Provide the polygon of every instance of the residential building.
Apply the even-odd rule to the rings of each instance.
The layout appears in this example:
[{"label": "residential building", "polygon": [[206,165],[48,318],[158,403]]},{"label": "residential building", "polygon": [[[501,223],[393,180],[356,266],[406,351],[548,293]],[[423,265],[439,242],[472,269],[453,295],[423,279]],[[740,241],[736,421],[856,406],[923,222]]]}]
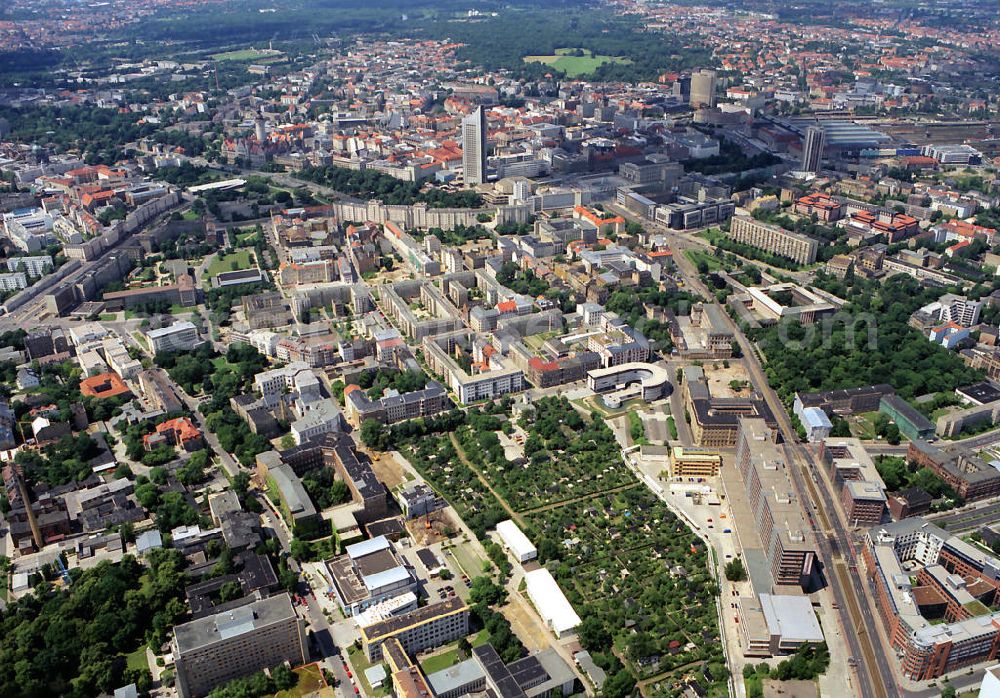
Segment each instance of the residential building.
[{"label": "residential building", "polygon": [[737,241],[792,260],[803,266],[815,262],[820,242],[813,238],[785,230],[781,227],[761,222],[749,217],[735,216],[730,223],[730,237]]}]

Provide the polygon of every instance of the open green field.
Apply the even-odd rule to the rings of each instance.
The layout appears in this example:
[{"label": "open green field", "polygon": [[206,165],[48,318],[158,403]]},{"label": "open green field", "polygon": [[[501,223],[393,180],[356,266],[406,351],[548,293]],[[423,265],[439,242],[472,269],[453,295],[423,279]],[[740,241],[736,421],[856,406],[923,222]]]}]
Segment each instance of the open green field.
[{"label": "open green field", "polygon": [[295,687],[287,690],[280,691],[274,694],[274,698],[299,698],[316,693],[326,685],[320,667],[314,663],[299,667],[293,670],[298,677],[298,682]]},{"label": "open green field", "polygon": [[282,55],[280,51],[269,49],[249,49],[236,50],[211,55],[212,60],[226,62],[244,62],[255,61],[267,58],[273,58]]},{"label": "open green field", "polygon": [[597,55],[588,50],[583,50],[584,56],[567,55],[578,50],[574,48],[556,49],[555,55],[536,55],[526,56],[522,59],[525,63],[540,62],[551,66],[556,69],[565,73],[567,77],[574,78],[589,74],[605,63],[616,63],[627,64],[633,62],[629,59],[617,56]]},{"label": "open green field", "polygon": [[[458,646],[457,642],[448,646],[445,650],[426,659],[420,663],[421,668],[425,674],[431,674],[451,667],[460,661]],[[474,648],[486,644],[489,640],[489,632],[483,629],[470,639],[470,645]]]},{"label": "open green field", "polygon": [[126,666],[130,669],[148,670],[149,666],[146,651],[146,646],[142,645],[133,652],[126,655]]},{"label": "open green field", "polygon": [[704,261],[707,266],[709,271],[717,271],[727,266],[718,258],[713,255],[701,250],[688,249],[684,251],[684,255],[694,264],[697,266],[699,262]]},{"label": "open green field", "polygon": [[208,277],[214,277],[223,272],[249,269],[255,266],[255,258],[251,249],[240,249],[228,255],[217,255],[209,265],[206,271]]}]

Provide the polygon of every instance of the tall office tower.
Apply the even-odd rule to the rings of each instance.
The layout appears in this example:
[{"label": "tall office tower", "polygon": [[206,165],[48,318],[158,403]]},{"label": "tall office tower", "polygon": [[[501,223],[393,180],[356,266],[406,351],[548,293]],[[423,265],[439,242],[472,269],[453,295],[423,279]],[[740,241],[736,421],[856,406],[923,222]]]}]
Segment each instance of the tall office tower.
[{"label": "tall office tower", "polygon": [[817,126],[809,126],[806,132],[802,156],[802,170],[808,172],[819,172],[821,169],[826,140],[824,128]]},{"label": "tall office tower", "polygon": [[702,69],[692,74],[691,80],[689,104],[693,107],[714,107],[716,103],[715,91],[716,83],[716,71],[709,69]]},{"label": "tall office tower", "polygon": [[483,184],[486,179],[486,168],[487,146],[486,142],[487,126],[484,108],[480,106],[461,120],[462,137],[464,180],[466,185]]}]

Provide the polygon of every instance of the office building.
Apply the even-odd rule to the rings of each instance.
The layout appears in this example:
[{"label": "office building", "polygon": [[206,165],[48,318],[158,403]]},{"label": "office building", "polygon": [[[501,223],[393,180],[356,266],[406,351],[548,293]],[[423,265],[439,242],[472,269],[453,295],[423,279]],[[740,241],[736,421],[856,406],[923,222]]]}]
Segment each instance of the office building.
[{"label": "office building", "polygon": [[907,453],[907,460],[919,466],[928,468],[949,485],[964,501],[975,501],[1000,495],[1000,472],[997,461],[988,461],[973,453],[966,452],[959,448],[939,448],[925,441],[917,439],[911,440]]},{"label": "office building", "polygon": [[429,381],[424,389],[401,394],[395,392],[375,400],[370,399],[365,391],[356,385],[350,385],[344,390],[345,414],[351,423],[359,427],[364,421],[371,419],[384,424],[392,424],[414,418],[433,416],[449,408],[451,404],[448,399],[446,390],[437,382]]},{"label": "office building", "polygon": [[803,265],[815,262],[819,245],[817,240],[804,235],[788,231],[778,226],[760,222],[750,217],[736,216],[731,219],[729,234],[734,240],[772,253],[789,259]]},{"label": "office building", "polygon": [[732,448],[736,445],[742,417],[760,418],[773,432],[777,432],[777,423],[767,403],[758,397],[742,398],[725,398],[713,397],[710,393],[703,369],[698,366],[688,366],[683,369],[683,382],[685,393],[685,406],[691,417],[691,427],[694,440],[698,446],[717,449]]},{"label": "office building", "polygon": [[483,106],[477,106],[473,112],[463,118],[461,122],[462,154],[464,181],[467,186],[486,183],[487,143],[487,121]]},{"label": "office building", "polygon": [[466,636],[469,631],[469,606],[458,596],[449,598],[443,602],[422,607],[405,614],[393,616],[359,628],[362,646],[369,661],[375,662],[383,658],[383,643],[391,639],[397,640],[407,654],[414,654],[452,642]]},{"label": "office building", "polygon": [[858,439],[833,437],[823,440],[820,452],[821,458],[830,470],[836,485],[841,487],[841,500],[849,522],[853,525],[861,525],[870,526],[879,524],[885,515],[888,501],[885,492],[885,486],[871,458]]},{"label": "office building", "polygon": [[153,354],[172,352],[189,351],[200,343],[197,329],[193,323],[186,321],[180,321],[166,327],[150,330],[146,334],[147,342]]},{"label": "office building", "polygon": [[740,417],[739,432],[736,448],[735,463],[741,474],[763,549],[769,565],[772,578],[776,585],[795,585],[807,590],[811,587],[816,570],[816,546],[811,526],[806,521],[789,475],[783,453],[773,441],[773,431],[762,419]]},{"label": "office building", "polygon": [[393,545],[384,535],[345,547],[345,554],[327,563],[336,597],[346,616],[356,615],[375,605],[397,596],[413,591],[417,588],[417,579]]},{"label": "office building", "polygon": [[888,395],[894,394],[893,386],[886,384],[875,385],[810,393],[797,393],[794,402],[794,410],[796,414],[801,410],[808,407],[819,407],[829,416],[847,416],[861,413],[877,411],[882,397]]},{"label": "office building", "polygon": [[228,681],[289,662],[295,667],[307,661],[307,650],[304,623],[295,613],[288,594],[281,594],[215,615],[202,618],[177,626],[173,646],[173,654],[176,660],[176,683],[181,698],[206,695],[215,687]]},{"label": "office building", "polygon": [[691,478],[691,477],[700,478],[717,477],[722,466],[722,456],[717,450],[693,447],[673,446],[669,451],[670,473],[672,477]]},{"label": "office building", "polygon": [[898,395],[893,394],[885,396],[880,400],[879,411],[887,415],[896,424],[901,434],[912,440],[933,438],[935,431],[935,426],[923,415]]},{"label": "office building", "polygon": [[915,681],[928,681],[980,662],[995,660],[1000,649],[1000,614],[990,609],[997,602],[1000,585],[1000,560],[923,519],[909,518],[898,522],[880,526],[869,531],[862,551],[866,573],[874,585],[876,604],[903,676]]},{"label": "office building", "polygon": [[822,167],[822,163],[826,142],[826,137],[825,130],[819,125],[807,127],[805,135],[802,153],[802,170],[806,172],[818,173]]},{"label": "office building", "polygon": [[716,71],[709,69],[702,69],[693,73],[691,77],[691,83],[689,104],[694,108],[706,107],[710,108],[716,106]]}]

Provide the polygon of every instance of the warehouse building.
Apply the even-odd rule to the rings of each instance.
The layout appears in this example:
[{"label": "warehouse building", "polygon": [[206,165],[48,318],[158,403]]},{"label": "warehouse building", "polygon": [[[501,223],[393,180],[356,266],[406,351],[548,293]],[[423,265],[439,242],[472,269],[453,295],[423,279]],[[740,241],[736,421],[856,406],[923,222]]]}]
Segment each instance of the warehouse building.
[{"label": "warehouse building", "polygon": [[561,590],[549,571],[544,568],[525,573],[524,578],[528,595],[536,610],[549,628],[557,637],[561,638],[573,632],[580,624],[581,620]]},{"label": "warehouse building", "polygon": [[518,562],[523,563],[537,557],[537,549],[520,529],[513,521],[508,519],[497,524],[496,531],[504,545]]}]

